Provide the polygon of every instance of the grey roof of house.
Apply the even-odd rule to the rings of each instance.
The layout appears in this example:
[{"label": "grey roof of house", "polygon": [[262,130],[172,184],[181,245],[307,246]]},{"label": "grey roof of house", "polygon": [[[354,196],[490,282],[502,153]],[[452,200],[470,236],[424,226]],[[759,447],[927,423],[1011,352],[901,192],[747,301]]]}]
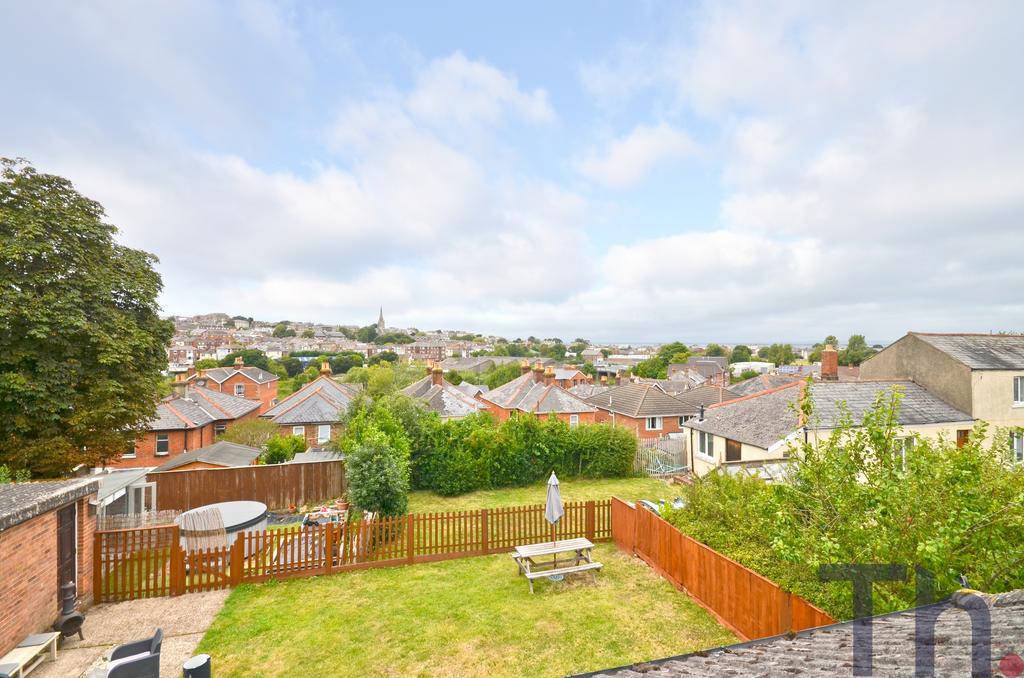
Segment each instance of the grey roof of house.
[{"label": "grey roof of house", "polygon": [[219,419],[236,419],[259,408],[261,403],[254,400],[250,400],[199,386],[190,386],[184,395],[199,404],[212,415]]},{"label": "grey roof of house", "polygon": [[[996,595],[957,592],[948,600],[929,606],[873,617],[869,626],[872,637],[871,675],[884,678],[916,675],[915,627],[919,619],[926,624],[934,623],[934,667],[928,674],[939,676],[972,676],[971,655],[973,626],[968,608],[987,608],[990,626],[991,667],[1012,652],[1020,654],[1024,628],[1024,589]],[[681,678],[701,676],[800,676],[817,677],[854,675],[854,627],[866,625],[862,620],[836,624],[803,631],[791,636],[777,636],[583,675],[599,678]]]},{"label": "grey roof of house", "polygon": [[689,380],[667,379],[637,378],[635,383],[656,385],[662,390],[670,395],[676,396],[681,393],[691,390],[695,385]]},{"label": "grey roof of house", "polygon": [[699,361],[691,363],[687,363],[687,369],[695,372],[703,377],[708,378],[724,373],[725,369],[721,364],[715,361]]},{"label": "grey roof of house", "polygon": [[712,405],[736,399],[740,396],[729,388],[704,384],[674,396],[679,400],[690,406],[690,413],[696,413],[702,405],[706,408]]},{"label": "grey roof of house", "polygon": [[148,423],[148,431],[172,430],[184,430],[203,426],[212,422],[236,419],[259,408],[260,403],[198,386],[189,385],[184,393],[169,396],[157,403],[156,416]]},{"label": "grey roof of house", "polygon": [[204,370],[202,376],[210,379],[218,383],[222,383],[236,373],[240,372],[255,382],[261,384],[269,382],[278,379],[277,375],[257,367],[253,366],[245,366],[238,368],[232,366],[230,367],[220,367]]},{"label": "grey roof of house", "polygon": [[609,390],[612,387],[602,384],[583,383],[569,388],[569,392],[578,397],[587,400],[591,397],[599,393]]},{"label": "grey roof of house", "polygon": [[454,387],[470,397],[475,397],[477,394],[489,392],[488,386],[484,384],[478,385],[465,381],[464,381]]},{"label": "grey roof of house", "polygon": [[483,371],[495,364],[491,358],[487,357],[450,357],[440,361],[439,366],[446,371],[452,370],[459,371]]},{"label": "grey roof of house", "polygon": [[12,483],[0,484],[0,531],[5,530],[81,498],[97,492],[100,484],[99,477],[86,477],[67,480]]},{"label": "grey roof of house", "polygon": [[1024,369],[1024,335],[995,335],[910,333],[972,369],[981,370],[1013,370]]},{"label": "grey roof of house", "polygon": [[443,378],[440,385],[434,385],[431,376],[426,376],[401,390],[403,393],[425,403],[428,409],[438,413],[444,419],[465,417],[477,412],[486,409],[484,405]]},{"label": "grey roof of house", "polygon": [[901,426],[935,424],[972,421],[972,417],[948,404],[919,385],[911,381],[888,380],[884,381],[844,382],[816,382],[810,386],[812,406],[812,418],[808,425],[817,428],[835,428],[844,415],[844,404],[855,425],[859,425],[865,413],[871,410],[878,396],[895,388],[902,392],[897,420]]},{"label": "grey roof of house", "polygon": [[731,402],[727,401],[706,409],[704,421],[688,421],[686,426],[765,449],[781,440],[799,427],[799,419],[794,407],[800,394],[799,382],[793,382],[793,386],[783,387],[774,391],[768,391]]},{"label": "grey roof of house", "polygon": [[686,363],[688,365],[692,365],[700,363],[707,363],[709,362],[718,364],[721,368],[725,369],[728,364],[728,359],[724,356],[712,356],[696,355],[694,356],[689,356]]},{"label": "grey roof of house", "polygon": [[728,386],[728,389],[739,396],[744,396],[749,395],[781,386],[792,382],[797,379],[791,376],[781,375],[762,374]]},{"label": "grey roof of house", "polygon": [[659,416],[678,416],[689,414],[692,408],[677,398],[666,393],[658,386],[653,384],[627,383],[596,394],[587,400],[588,402],[602,409],[636,418]]},{"label": "grey roof of house", "polygon": [[326,376],[319,376],[280,402],[261,416],[281,425],[298,425],[335,423],[358,395],[359,387],[353,384],[341,384]]},{"label": "grey roof of house", "polygon": [[183,453],[156,468],[151,472],[160,472],[169,471],[194,462],[201,462],[226,467],[248,466],[260,455],[261,451],[255,448],[225,441],[218,441],[208,446]]},{"label": "grey roof of house", "polygon": [[505,409],[515,409],[527,412],[548,413],[563,413],[567,414],[591,412],[597,411],[594,406],[557,385],[548,385],[536,382],[532,373],[527,373],[482,395],[480,397]]}]

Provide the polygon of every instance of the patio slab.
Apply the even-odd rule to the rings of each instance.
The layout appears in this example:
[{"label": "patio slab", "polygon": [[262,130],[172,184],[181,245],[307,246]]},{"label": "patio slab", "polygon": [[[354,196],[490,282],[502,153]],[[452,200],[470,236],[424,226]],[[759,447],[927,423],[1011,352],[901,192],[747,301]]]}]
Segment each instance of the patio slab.
[{"label": "patio slab", "polygon": [[158,626],[163,629],[164,637],[161,654],[161,675],[173,676],[181,674],[181,666],[194,652],[196,646],[224,603],[230,590],[202,593],[195,593],[174,597],[165,597],[98,605],[86,610],[86,620],[83,630],[85,641],[75,636],[64,640],[61,644],[56,662],[44,662],[32,675],[39,678],[92,678],[93,674],[102,675],[111,651],[118,645],[150,636]]}]

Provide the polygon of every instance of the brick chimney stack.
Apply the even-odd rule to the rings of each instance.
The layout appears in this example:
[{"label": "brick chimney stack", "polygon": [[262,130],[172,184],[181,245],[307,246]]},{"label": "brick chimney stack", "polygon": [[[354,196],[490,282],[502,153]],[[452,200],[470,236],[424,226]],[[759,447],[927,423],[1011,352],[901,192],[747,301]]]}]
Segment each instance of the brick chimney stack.
[{"label": "brick chimney stack", "polygon": [[600,377],[600,384],[603,385],[607,385],[608,383],[608,378],[605,374]]},{"label": "brick chimney stack", "polygon": [[544,372],[544,381],[545,385],[551,385],[554,380],[554,371],[552,367],[548,366]]},{"label": "brick chimney stack", "polygon": [[822,350],[821,359],[821,381],[838,381],[838,352],[830,343]]},{"label": "brick chimney stack", "polygon": [[320,368],[319,372],[321,376],[330,377],[332,374],[332,370],[329,361],[323,361]]},{"label": "brick chimney stack", "polygon": [[438,386],[442,385],[443,377],[443,369],[439,365],[435,363],[432,370],[431,375],[431,380],[433,385]]},{"label": "brick chimney stack", "polygon": [[237,356],[234,361],[234,367],[236,370],[245,367],[243,356]]},{"label": "brick chimney stack", "polygon": [[533,375],[535,383],[542,383],[544,379],[544,369],[538,360],[533,367]]},{"label": "brick chimney stack", "polygon": [[524,359],[520,364],[521,372],[521,376],[529,373],[531,369],[529,361]]}]

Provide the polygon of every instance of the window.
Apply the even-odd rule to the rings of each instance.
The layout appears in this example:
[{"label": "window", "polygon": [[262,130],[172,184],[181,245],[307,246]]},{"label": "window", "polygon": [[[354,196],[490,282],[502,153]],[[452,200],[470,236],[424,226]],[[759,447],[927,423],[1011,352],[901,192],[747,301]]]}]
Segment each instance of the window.
[{"label": "window", "polygon": [[684,426],[686,422],[687,422],[694,417],[689,415],[679,416],[679,425],[680,427]]},{"label": "window", "polygon": [[235,396],[240,397],[245,397],[245,384],[236,384],[234,387],[234,392]]},{"label": "window", "polygon": [[712,434],[704,432],[698,432],[698,452],[707,457],[714,457],[714,437]]},{"label": "window", "polygon": [[293,426],[292,431],[292,436],[300,436],[305,437],[305,426]]},{"label": "window", "polygon": [[646,422],[646,430],[651,431],[662,430],[662,417],[647,417]]},{"label": "window", "polygon": [[157,434],[156,439],[156,456],[163,456],[169,454],[169,434]]},{"label": "window", "polygon": [[1017,376],[1013,378],[1014,388],[1014,405],[1024,405],[1024,376]]},{"label": "window", "polygon": [[742,444],[738,441],[726,439],[726,456],[725,460],[728,462],[734,462],[741,461],[741,456]]},{"label": "window", "polygon": [[1010,442],[1012,458],[1015,463],[1024,463],[1024,431],[1015,431],[1010,434]]},{"label": "window", "polygon": [[579,414],[570,414],[569,423],[570,427],[575,427],[579,425]]},{"label": "window", "polygon": [[968,429],[961,429],[957,430],[956,439],[957,448],[961,448],[969,442],[970,430]]},{"label": "window", "polygon": [[215,423],[214,428],[215,435],[218,436],[222,434],[226,431],[226,423]]},{"label": "window", "polygon": [[319,425],[317,429],[317,443],[323,443],[327,442],[330,438],[331,431],[331,427],[328,423],[328,425]]},{"label": "window", "polygon": [[132,459],[136,458],[136,450],[134,444],[130,445],[126,451],[122,453],[122,458]]}]

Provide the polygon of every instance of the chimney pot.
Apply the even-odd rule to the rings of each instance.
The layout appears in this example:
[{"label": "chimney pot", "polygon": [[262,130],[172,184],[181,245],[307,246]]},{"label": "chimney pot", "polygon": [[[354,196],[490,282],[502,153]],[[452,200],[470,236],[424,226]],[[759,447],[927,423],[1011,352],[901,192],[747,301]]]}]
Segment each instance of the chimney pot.
[{"label": "chimney pot", "polygon": [[838,353],[832,345],[828,343],[822,351],[821,360],[821,380],[826,381],[838,381]]},{"label": "chimney pot", "polygon": [[521,375],[529,374],[531,367],[530,369],[530,364],[528,360],[523,360],[520,364],[521,371]]},{"label": "chimney pot", "polygon": [[329,361],[323,361],[320,368],[320,374],[323,376],[329,377],[332,375],[332,371]]},{"label": "chimney pot", "polygon": [[433,385],[440,386],[443,380],[443,369],[439,365],[435,363],[431,371],[431,380]]},{"label": "chimney pot", "polygon": [[237,369],[241,368],[245,366],[243,357],[241,356],[237,356],[234,361],[234,367]]},{"label": "chimney pot", "polygon": [[554,371],[549,365],[544,371],[544,384],[548,385],[552,384],[554,380]]}]

